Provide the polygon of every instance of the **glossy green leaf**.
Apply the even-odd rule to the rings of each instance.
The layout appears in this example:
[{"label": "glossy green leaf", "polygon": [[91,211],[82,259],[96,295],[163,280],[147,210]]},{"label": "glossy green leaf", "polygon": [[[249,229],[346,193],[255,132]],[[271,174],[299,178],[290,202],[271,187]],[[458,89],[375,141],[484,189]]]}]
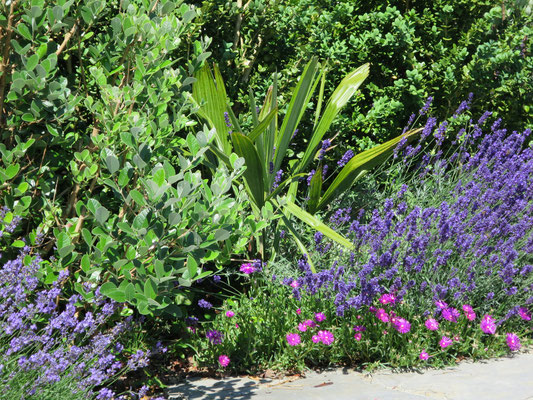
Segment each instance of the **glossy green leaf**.
[{"label": "glossy green leaf", "polygon": [[85,228],[83,228],[81,234],[82,232],[82,236],[85,242],[88,246],[92,246],[93,238],[89,230]]},{"label": "glossy green leaf", "polygon": [[322,165],[316,171],[311,179],[310,183],[309,194],[309,200],[307,206],[309,213],[314,214],[316,211],[321,194],[323,178],[322,177]]},{"label": "glossy green leaf", "polygon": [[109,217],[110,215],[110,213],[105,207],[101,206],[97,208],[95,213],[95,217],[98,222],[103,225]]},{"label": "glossy green leaf", "polygon": [[274,171],[278,171],[284,158],[293,134],[308,104],[309,97],[315,82],[315,76],[319,65],[316,58],[313,58],[306,66],[298,82],[294,91],[281,127],[279,133],[279,137],[276,138],[276,151],[274,159]]},{"label": "glossy green leaf", "polygon": [[157,296],[157,286],[150,277],[145,281],[144,288],[144,295],[149,299],[155,299]]},{"label": "glossy green leaf", "polygon": [[32,39],[32,34],[31,34],[29,29],[25,24],[21,23],[20,22],[17,26],[17,31],[26,39],[31,41]]},{"label": "glossy green leaf", "polygon": [[350,188],[356,180],[360,177],[362,172],[368,170],[385,161],[392,153],[399,141],[406,137],[408,141],[412,140],[415,136],[422,128],[409,131],[389,141],[370,149],[356,155],[345,165],[328,188],[322,197],[316,209],[320,210],[327,206],[338,194],[344,192]]},{"label": "glossy green leaf", "polygon": [[12,164],[7,167],[5,171],[5,174],[7,178],[7,180],[11,180],[12,179],[17,175],[20,170],[20,165],[18,164]]},{"label": "glossy green leaf", "polygon": [[82,257],[81,262],[81,267],[84,272],[87,273],[90,271],[90,267],[91,265],[89,256],[86,254],[85,253]]},{"label": "glossy green leaf", "polygon": [[320,231],[329,238],[348,249],[353,249],[353,244],[347,239],[329,227],[312,215],[302,209],[295,204],[291,202],[287,202],[285,205],[285,209],[293,215],[298,218],[303,222],[304,222],[314,229]]},{"label": "glossy green leaf", "polygon": [[196,276],[198,269],[198,265],[197,260],[193,257],[189,255],[187,258],[187,267],[189,278],[192,279]]},{"label": "glossy green leaf", "polygon": [[[114,283],[110,282],[106,282],[100,286],[100,293],[105,296],[109,297],[115,300],[115,297],[120,297],[120,294],[117,295],[117,291],[119,293],[118,289]],[[125,301],[125,297],[124,299],[121,301]]]},{"label": "glossy green leaf", "polygon": [[36,54],[34,54],[28,58],[26,62],[26,67],[28,71],[33,71],[37,65],[39,61],[39,56]]},{"label": "glossy green leaf", "polygon": [[128,283],[124,289],[124,291],[125,299],[129,302],[133,300],[135,295],[135,288],[133,284],[132,283]]},{"label": "glossy green leaf", "polygon": [[119,169],[120,165],[118,158],[114,155],[112,151],[108,149],[106,149],[106,153],[107,155],[105,159],[105,161],[107,168],[111,174],[114,174]]},{"label": "glossy green leaf", "polygon": [[250,195],[258,209],[262,208],[264,204],[264,177],[265,173],[264,169],[264,165],[259,158],[257,151],[252,142],[249,138],[240,133],[236,132],[232,134],[232,136],[235,152],[239,156],[245,159],[246,170],[243,175]]},{"label": "glossy green leaf", "polygon": [[139,206],[143,206],[147,203],[146,202],[143,195],[138,191],[136,190],[131,190],[133,191],[130,191],[129,195]]},{"label": "glossy green leaf", "polygon": [[276,116],[278,111],[277,107],[276,106],[273,110],[268,113],[265,117],[247,136],[251,141],[254,141],[268,128],[272,121]]},{"label": "glossy green leaf", "polygon": [[317,147],[322,139],[324,135],[331,125],[341,109],[346,105],[369,74],[369,64],[365,64],[350,73],[342,80],[329,99],[322,116],[311,138],[297,171],[298,172],[304,171],[315,155]]},{"label": "glossy green leaf", "polygon": [[216,129],[216,142],[219,149],[227,155],[231,154],[231,145],[228,138],[229,129],[226,125],[224,114],[226,110],[227,98],[222,78],[217,66],[214,67],[215,76],[214,77],[208,65],[204,65],[195,75],[196,82],[193,85],[193,98],[200,106],[198,114],[207,121],[210,125]]}]

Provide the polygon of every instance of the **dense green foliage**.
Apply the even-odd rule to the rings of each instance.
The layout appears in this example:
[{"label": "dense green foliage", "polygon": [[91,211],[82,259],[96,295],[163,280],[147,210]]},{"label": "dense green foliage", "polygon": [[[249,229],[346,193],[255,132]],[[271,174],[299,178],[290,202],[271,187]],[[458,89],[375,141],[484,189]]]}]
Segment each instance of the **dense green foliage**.
[{"label": "dense green foliage", "polygon": [[87,296],[81,285],[85,282],[102,286],[102,292],[118,301],[128,301],[145,315],[166,311],[180,316],[179,304],[190,301],[184,291],[194,280],[211,273],[201,270],[209,262],[212,270],[228,262],[231,255],[241,252],[256,228],[254,222],[242,215],[247,202],[242,198],[237,202],[227,196],[233,181],[242,171],[242,162],[237,166],[237,156],[231,158],[231,173],[225,165],[206,165],[205,152],[214,132],[187,133],[185,128],[196,124],[189,116],[193,106],[189,99],[193,73],[207,56],[199,42],[195,43],[196,54],[183,58],[189,52],[187,37],[195,29],[191,22],[197,14],[188,6],[171,3],[125,2],[108,4],[101,2],[65,2],[52,6],[36,1],[6,5],[3,42],[2,81],[0,86],[2,142],[2,202],[11,209],[24,207],[31,217],[31,224],[23,228],[26,232],[35,227],[44,235],[44,254],[56,249],[56,262],[49,268],[45,282],[52,282],[60,269],[69,268],[75,273],[74,285],[80,294]]},{"label": "dense green foliage", "polygon": [[370,62],[371,72],[359,95],[335,126],[342,133],[338,140],[352,147],[381,142],[398,134],[410,115],[421,107],[428,96],[434,96],[436,117],[449,117],[456,105],[470,93],[474,93],[473,111],[493,110],[511,121],[510,129],[522,129],[533,123],[533,88],[532,84],[533,62],[531,57],[532,15],[526,1],[504,1],[497,4],[487,0],[435,1],[402,1],[372,2],[345,0],[333,1],[300,0],[288,1],[260,0],[236,2],[202,1],[202,33],[214,38],[210,49],[216,59],[224,60],[220,71],[228,83],[231,99],[240,99],[235,105],[236,110],[246,103],[249,87],[259,97],[265,94],[273,71],[279,71],[280,88],[292,86],[301,64],[313,56],[329,61],[328,88],[356,66]]}]

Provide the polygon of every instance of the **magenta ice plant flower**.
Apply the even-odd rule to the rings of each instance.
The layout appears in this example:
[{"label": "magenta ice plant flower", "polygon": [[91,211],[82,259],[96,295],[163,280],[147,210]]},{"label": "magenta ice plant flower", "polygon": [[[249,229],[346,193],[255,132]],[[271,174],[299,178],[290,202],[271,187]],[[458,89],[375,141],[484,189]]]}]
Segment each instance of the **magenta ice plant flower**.
[{"label": "magenta ice plant flower", "polygon": [[444,309],[448,307],[447,303],[441,300],[437,301],[436,300],[435,305],[440,309]]},{"label": "magenta ice plant flower", "polygon": [[240,268],[240,272],[241,272],[248,275],[253,273],[256,272],[256,269],[254,265],[250,263],[244,263],[246,264],[242,264]]},{"label": "magenta ice plant flower", "polygon": [[290,285],[291,287],[295,289],[299,287],[301,285],[295,280],[293,280]]},{"label": "magenta ice plant flower", "polygon": [[466,304],[462,306],[462,308],[465,314],[472,313],[474,312],[473,307],[470,305]]},{"label": "magenta ice plant flower", "polygon": [[321,338],[317,335],[313,335],[311,339],[314,342],[312,343],[317,343],[321,342]]},{"label": "magenta ice plant flower", "polygon": [[316,325],[315,321],[314,321],[310,319],[306,320],[305,319],[304,323],[306,326],[311,328],[316,327]]},{"label": "magenta ice plant flower", "polygon": [[472,321],[476,319],[476,314],[473,309],[471,305],[466,304],[462,306],[462,308],[465,314],[465,317],[470,321]]},{"label": "magenta ice plant flower", "polygon": [[224,368],[225,368],[229,365],[230,361],[230,358],[226,355],[221,355],[218,357],[218,361],[220,365]]},{"label": "magenta ice plant flower", "polygon": [[303,332],[307,331],[308,326],[304,323],[299,323],[297,328],[298,328],[299,331]]},{"label": "magenta ice plant flower", "polygon": [[319,313],[315,313],[315,319],[317,322],[321,322],[325,320],[326,318],[325,314],[321,312],[317,312]]},{"label": "magenta ice plant flower", "polygon": [[301,343],[301,338],[299,334],[295,333],[288,333],[286,336],[287,341],[290,346],[295,346]]},{"label": "magenta ice plant flower", "polygon": [[443,349],[453,344],[453,341],[449,338],[446,336],[442,336],[441,340],[439,342],[440,347]]},{"label": "magenta ice plant flower", "polygon": [[334,336],[332,332],[325,330],[323,330],[318,332],[318,336],[319,336],[321,342],[326,345],[331,345],[334,341]]},{"label": "magenta ice plant flower", "polygon": [[518,309],[518,313],[520,317],[524,320],[529,321],[531,320],[531,314],[525,307],[521,307]]},{"label": "magenta ice plant flower", "polygon": [[439,326],[439,325],[438,321],[433,318],[430,318],[425,321],[425,325],[427,329],[431,331],[435,331],[438,330]]},{"label": "magenta ice plant flower", "polygon": [[376,311],[376,317],[381,321],[385,323],[389,322],[389,317],[386,311],[382,308],[381,308]]},{"label": "magenta ice plant flower", "polygon": [[226,311],[226,317],[231,318],[235,316],[235,315],[234,311],[230,310]]},{"label": "magenta ice plant flower", "polygon": [[398,332],[402,334],[406,333],[410,331],[411,325],[406,319],[396,317],[394,323],[394,327]]},{"label": "magenta ice plant flower", "polygon": [[420,360],[424,361],[429,359],[429,355],[424,349],[420,354],[419,356]]},{"label": "magenta ice plant flower", "polygon": [[442,310],[442,317],[446,320],[452,322],[457,322],[457,318],[460,316],[460,312],[457,309],[449,307]]},{"label": "magenta ice plant flower", "polygon": [[301,310],[299,307],[296,311],[297,315],[301,315]]},{"label": "magenta ice plant flower", "polygon": [[380,303],[385,305],[388,304],[394,304],[396,299],[394,295],[390,294],[384,294],[380,297],[379,301]]},{"label": "magenta ice plant flower", "polygon": [[508,346],[511,351],[517,351],[519,350],[521,346],[519,337],[514,333],[507,333],[506,336],[506,341]]},{"label": "magenta ice plant flower", "polygon": [[487,334],[494,334],[496,331],[496,325],[495,321],[492,317],[491,315],[485,315],[482,320],[480,324],[480,326],[483,332]]},{"label": "magenta ice plant flower", "polygon": [[470,313],[465,313],[466,318],[470,321],[474,321],[476,319],[476,315],[475,312],[468,312]]},{"label": "magenta ice plant flower", "polygon": [[360,341],[362,338],[362,334],[361,332],[357,332],[354,334],[354,338],[356,341]]}]

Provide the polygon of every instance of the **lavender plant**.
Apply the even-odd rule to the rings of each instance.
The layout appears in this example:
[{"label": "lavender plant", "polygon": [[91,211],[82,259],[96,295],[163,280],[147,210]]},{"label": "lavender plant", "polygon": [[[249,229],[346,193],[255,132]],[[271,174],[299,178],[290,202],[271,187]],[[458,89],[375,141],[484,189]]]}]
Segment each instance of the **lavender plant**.
[{"label": "lavender plant", "polygon": [[[124,319],[117,315],[122,307],[120,303],[102,297],[97,289],[91,300],[84,300],[78,294],[63,300],[63,285],[69,278],[69,270],[62,270],[57,280],[48,288],[39,287],[39,277],[44,262],[39,254],[35,254],[30,246],[23,246],[16,258],[5,261],[0,270],[0,388],[3,399],[41,399],[45,400],[82,399],[133,399],[143,397],[147,391],[144,387],[142,394],[130,392],[117,396],[108,386],[129,371],[147,367],[150,356],[155,352],[165,350],[161,347],[151,351],[135,350],[125,350],[125,333],[134,327],[131,316]],[[14,216],[11,223],[21,220]],[[7,214],[3,208],[3,217]]]},{"label": "lavender plant", "polygon": [[[431,363],[438,367],[465,356],[479,358],[519,350],[522,344],[531,340],[531,315],[533,300],[533,189],[533,149],[527,145],[531,131],[507,133],[498,119],[489,127],[486,113],[475,124],[472,120],[453,137],[448,131],[453,121],[438,124],[431,116],[421,115],[427,122],[418,142],[411,145],[401,142],[396,151],[402,161],[388,166],[395,180],[385,188],[381,204],[370,212],[345,206],[334,212],[329,221],[330,225],[353,240],[353,252],[339,251],[320,234],[314,236],[315,251],[308,256],[323,260],[328,252],[331,263],[314,273],[305,257],[281,277],[265,276],[263,289],[256,292],[252,297],[242,296],[234,307],[228,302],[223,306],[232,310],[231,325],[223,312],[217,315],[214,328],[223,334],[224,340],[212,347],[210,361],[213,365],[221,354],[249,366],[241,354],[247,354],[237,330],[254,330],[252,350],[260,352],[265,342],[273,340],[269,359],[265,354],[254,354],[254,358],[264,360],[265,365],[290,365],[286,359],[299,366],[318,362],[379,363],[402,367]],[[467,109],[467,104],[460,107],[455,118]],[[270,329],[257,327],[267,320]],[[317,313],[322,313],[321,322],[313,317]]]}]

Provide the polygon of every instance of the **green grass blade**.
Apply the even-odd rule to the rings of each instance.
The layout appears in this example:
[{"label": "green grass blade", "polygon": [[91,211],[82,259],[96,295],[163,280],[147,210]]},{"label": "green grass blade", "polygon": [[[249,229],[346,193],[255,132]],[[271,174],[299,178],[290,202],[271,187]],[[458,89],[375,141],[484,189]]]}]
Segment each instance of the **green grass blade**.
[{"label": "green grass blade", "polygon": [[251,199],[259,210],[264,206],[264,174],[265,176],[264,165],[260,159],[256,149],[250,139],[244,135],[238,132],[234,132],[231,136],[233,141],[234,148],[237,155],[245,159],[246,170],[243,175],[246,186]]},{"label": "green grass blade", "polygon": [[256,109],[256,104],[255,97],[251,88],[249,88],[249,101],[253,124],[254,128],[259,124],[258,113]]},{"label": "green grass blade", "polygon": [[357,179],[361,176],[361,172],[368,170],[381,163],[391,154],[398,143],[403,137],[407,137],[408,142],[414,138],[416,133],[420,132],[423,129],[421,128],[415,130],[409,131],[389,141],[370,149],[356,155],[345,165],[325,192],[318,205],[317,209],[322,210],[326,206],[339,194],[349,189]]},{"label": "green grass blade", "polygon": [[314,214],[316,212],[318,204],[321,194],[323,180],[322,177],[322,166],[320,166],[315,173],[312,178],[310,182],[309,199],[307,207],[310,214]]},{"label": "green grass blade", "polygon": [[317,148],[324,135],[329,128],[339,112],[353,96],[357,90],[369,74],[369,64],[365,64],[350,73],[342,80],[329,99],[323,114],[313,134],[297,171],[300,172],[305,170],[314,157]]},{"label": "green grass blade", "polygon": [[313,130],[315,130],[319,120],[322,107],[323,100],[325,87],[326,77],[327,68],[324,68],[322,76],[320,85],[319,94],[316,112],[315,113],[315,119],[313,127]]},{"label": "green grass blade", "polygon": [[313,263],[312,263],[309,251],[307,249],[303,243],[300,237],[300,236],[292,224],[287,217],[283,216],[282,215],[282,220],[285,225],[288,229],[289,232],[292,236],[301,252],[306,255],[307,255],[307,262],[310,267],[311,271],[316,274],[316,270]]},{"label": "green grass blade", "polygon": [[[277,114],[276,114],[267,130],[263,133],[262,138],[263,144],[265,151],[265,166],[270,164],[273,160],[274,148],[276,142],[276,138],[278,134],[278,127]],[[268,94],[270,95],[269,107],[264,109],[265,114],[274,110],[274,109],[278,109],[278,103],[277,96],[278,88],[277,71],[273,75],[273,83]],[[274,179],[275,174],[269,174],[266,179],[268,187],[271,187]]]},{"label": "green grass blade", "polygon": [[274,108],[272,111],[267,114],[264,118],[247,136],[248,138],[254,142],[258,139],[261,134],[266,131],[274,118],[277,114],[277,108]]},{"label": "green grass blade", "polygon": [[227,100],[224,84],[217,67],[215,66],[215,76],[214,78],[208,65],[207,64],[195,74],[196,81],[193,85],[193,97],[200,107],[198,112],[200,116],[206,120],[211,127],[216,129],[216,135],[215,139],[218,147],[225,153],[229,155],[231,152],[231,144],[228,137],[228,128],[225,123],[224,116]]},{"label": "green grass blade", "polygon": [[280,166],[288,148],[290,141],[295,130],[308,103],[310,96],[310,91],[314,86],[316,73],[319,66],[317,59],[314,56],[306,66],[294,91],[281,127],[278,138],[276,138],[276,150],[274,159],[275,171],[279,170]]},{"label": "green grass blade", "polygon": [[329,227],[312,215],[308,213],[299,207],[295,204],[291,202],[287,202],[285,205],[286,210],[299,219],[314,229],[320,231],[329,238],[348,249],[352,249],[353,245],[350,241]]}]

